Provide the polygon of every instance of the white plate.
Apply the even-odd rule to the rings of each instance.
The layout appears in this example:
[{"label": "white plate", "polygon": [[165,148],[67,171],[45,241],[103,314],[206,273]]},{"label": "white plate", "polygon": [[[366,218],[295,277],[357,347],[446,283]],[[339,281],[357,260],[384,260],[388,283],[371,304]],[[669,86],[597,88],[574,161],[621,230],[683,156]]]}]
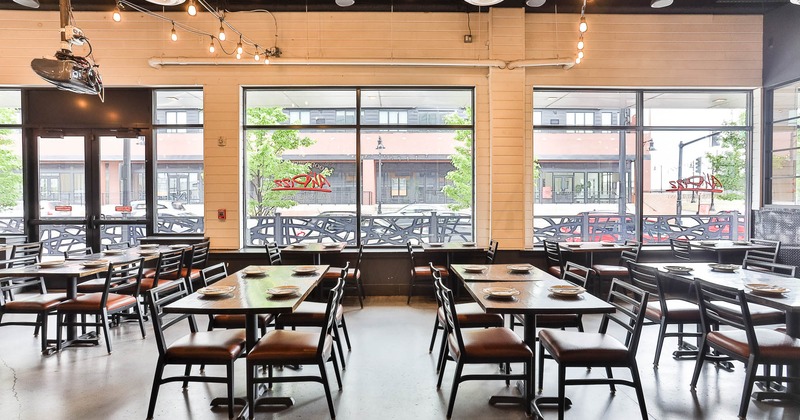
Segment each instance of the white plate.
[{"label": "white plate", "polygon": [[663,268],[669,272],[676,273],[680,273],[687,274],[694,270],[693,269],[693,268],[681,266],[664,266]]},{"label": "white plate", "polygon": [[709,264],[709,266],[712,270],[713,271],[719,272],[732,273],[736,271],[739,267],[738,265],[730,264]]},{"label": "white plate", "polygon": [[441,247],[445,244],[436,242],[434,243],[429,243],[428,245],[431,247]]},{"label": "white plate", "polygon": [[174,249],[183,249],[188,248],[191,246],[187,244],[172,244],[174,245],[170,245],[169,248]]},{"label": "white plate", "polygon": [[294,272],[298,274],[309,274],[316,273],[318,269],[317,267],[311,266],[300,266],[294,268],[293,271]]},{"label": "white plate", "polygon": [[249,276],[262,276],[266,274],[266,270],[262,268],[252,267],[248,268],[247,268],[242,271],[243,274]]},{"label": "white plate", "polygon": [[733,244],[736,245],[745,246],[750,245],[750,242],[748,241],[734,241]]},{"label": "white plate", "polygon": [[617,244],[613,242],[606,241],[602,241],[601,244],[601,246],[612,247],[612,246],[616,246]]},{"label": "white plate", "polygon": [[144,249],[146,250],[141,250],[139,251],[139,255],[146,256],[159,254],[159,251],[155,250],[150,250]]},{"label": "white plate", "polygon": [[515,273],[526,273],[530,272],[533,268],[533,266],[529,264],[520,264],[516,265],[508,265],[507,268],[510,272]]},{"label": "white plate", "polygon": [[754,293],[772,295],[779,295],[791,291],[790,289],[772,285],[757,283],[749,283],[744,286],[749,289]]},{"label": "white plate", "polygon": [[268,289],[266,292],[271,295],[276,296],[287,296],[296,295],[299,291],[299,286],[284,285],[286,286],[278,286]]},{"label": "white plate", "polygon": [[468,247],[472,247],[476,246],[476,243],[474,242],[466,242],[462,243],[462,246]]},{"label": "white plate", "polygon": [[97,259],[99,260],[90,260],[84,261],[80,264],[85,267],[100,267],[108,265],[109,261],[107,260],[101,259]]},{"label": "white plate", "polygon": [[294,248],[302,249],[307,247],[307,244],[302,244],[298,243],[296,244],[292,244],[291,247]]},{"label": "white plate", "polygon": [[582,246],[583,244],[581,243],[570,242],[566,243],[566,246],[570,248],[577,248]]},{"label": "white plate", "polygon": [[106,250],[102,252],[103,254],[108,255],[120,255],[124,254],[125,251],[117,249],[112,249],[110,250]]},{"label": "white plate", "polygon": [[560,296],[576,296],[587,291],[582,287],[571,285],[554,285],[556,286],[551,286],[548,290],[555,295]]},{"label": "white plate", "polygon": [[340,246],[340,243],[327,243],[322,245],[324,246],[322,247],[327,248],[336,248]]},{"label": "white plate", "polygon": [[139,248],[144,249],[152,249],[157,248],[160,246],[157,244],[141,244],[140,243]]},{"label": "white plate", "polygon": [[464,271],[470,273],[480,273],[484,272],[487,268],[486,266],[480,265],[467,265],[465,266],[464,267]]},{"label": "white plate", "polygon": [[712,247],[717,245],[717,243],[716,242],[708,241],[699,241],[700,245],[705,246],[712,246]]},{"label": "white plate", "polygon": [[65,264],[65,260],[52,260],[50,261],[43,261],[38,263],[38,266],[43,267],[57,267],[62,265]]},{"label": "white plate", "polygon": [[510,299],[514,298],[514,296],[521,294],[517,289],[508,287],[488,287],[483,289],[483,292],[487,294],[488,296],[493,298]]},{"label": "white plate", "polygon": [[235,290],[235,286],[209,286],[198,289],[197,292],[198,293],[205,296],[217,296],[229,294]]}]

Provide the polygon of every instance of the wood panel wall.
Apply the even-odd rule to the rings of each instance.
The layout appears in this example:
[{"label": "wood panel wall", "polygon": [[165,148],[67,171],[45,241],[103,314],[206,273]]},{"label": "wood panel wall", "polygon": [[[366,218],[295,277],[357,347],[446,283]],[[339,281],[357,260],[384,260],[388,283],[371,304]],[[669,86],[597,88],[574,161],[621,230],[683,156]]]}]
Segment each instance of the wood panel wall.
[{"label": "wood panel wall", "polygon": [[[499,59],[505,61],[575,57],[578,15],[525,14],[521,9],[490,9],[490,13],[275,13],[277,25],[267,13],[234,13],[227,19],[263,46],[279,45],[286,59],[373,59],[386,61],[384,65],[364,66],[284,65],[223,65],[152,67],[147,63],[150,58],[230,60],[207,52],[209,39],[180,31],[177,43],[169,40],[170,23],[126,11],[120,24],[112,22],[109,13],[74,12],[76,23],[91,40],[106,86],[203,86],[205,93],[205,175],[206,231],[215,249],[236,249],[242,245],[240,197],[242,193],[240,111],[242,86],[367,86],[371,85],[422,86],[467,86],[476,88],[476,221],[478,240],[484,244],[492,237],[500,241],[501,248],[518,248],[532,244],[532,167],[531,92],[535,86],[652,87],[715,87],[756,88],[761,83],[762,18],[758,16],[590,15],[585,62],[569,70],[551,67],[534,67],[512,70],[482,65],[479,60]],[[51,55],[59,46],[57,13],[32,11],[4,11],[0,13],[1,40],[0,86],[44,85],[29,68],[31,58]],[[443,60],[476,60],[474,66],[393,66],[396,59]],[[176,12],[168,17],[214,33],[219,23],[202,14],[194,18]],[[228,209],[227,221],[216,220],[217,208]],[[228,50],[235,49],[236,39],[229,34]],[[471,31],[473,42],[465,45],[462,37]],[[221,136],[228,141],[225,147],[216,145]]]}]

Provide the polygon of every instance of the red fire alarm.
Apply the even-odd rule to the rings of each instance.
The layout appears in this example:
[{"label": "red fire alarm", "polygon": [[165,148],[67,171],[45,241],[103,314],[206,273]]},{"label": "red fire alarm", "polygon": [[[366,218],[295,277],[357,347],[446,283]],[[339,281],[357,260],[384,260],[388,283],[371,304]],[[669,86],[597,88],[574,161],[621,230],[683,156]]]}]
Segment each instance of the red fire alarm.
[{"label": "red fire alarm", "polygon": [[226,220],[226,209],[218,209],[218,219],[221,220]]}]

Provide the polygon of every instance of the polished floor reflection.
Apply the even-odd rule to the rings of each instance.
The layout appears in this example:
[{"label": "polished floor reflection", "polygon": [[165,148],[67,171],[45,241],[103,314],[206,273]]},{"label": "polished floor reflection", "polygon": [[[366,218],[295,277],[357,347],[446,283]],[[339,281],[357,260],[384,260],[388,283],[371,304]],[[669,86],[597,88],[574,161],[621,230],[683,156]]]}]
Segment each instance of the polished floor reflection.
[{"label": "polished floor reflection", "polygon": [[[157,355],[152,333],[143,341],[134,322],[112,329],[114,352],[108,356],[104,346],[67,349],[58,355],[43,357],[38,352],[39,343],[29,327],[0,327],[0,405],[3,419],[144,419]],[[353,349],[347,356],[347,369],[343,374],[343,391],[333,393],[338,419],[443,419],[450,390],[453,365],[449,366],[442,390],[436,391],[435,356],[427,353],[435,304],[416,297],[412,306],[406,306],[404,297],[367,299],[365,308],[360,311],[355,300],[346,300],[346,313]],[[710,365],[704,369],[695,395],[688,391],[694,360],[674,360],[668,356],[674,346],[674,340],[666,344],[659,370],[654,370],[651,364],[658,327],[646,327],[638,358],[650,417],[654,419],[735,419],[744,375],[742,365],[737,363],[733,372],[721,371]],[[221,419],[227,417],[225,408],[210,409],[208,403],[213,397],[225,394],[224,385],[195,383],[183,391],[179,382],[161,386],[155,419]],[[633,390],[621,386],[613,396],[604,385],[588,387],[568,387],[567,394],[575,404],[566,414],[566,419],[636,419],[639,412]],[[505,391],[503,382],[469,381],[460,386],[453,419],[525,419],[524,410],[515,406],[491,406],[486,403],[491,395]],[[315,383],[277,384],[272,393],[294,397],[296,404],[293,408],[258,409],[256,419],[327,418],[328,412],[322,387]],[[751,401],[748,419],[800,419],[800,404]],[[548,360],[545,365],[545,393],[555,394],[555,364]],[[237,367],[236,394],[245,394],[244,360]],[[595,329],[600,317],[587,317],[587,330]],[[556,418],[556,410],[544,410],[545,418]],[[579,369],[572,375],[588,375]],[[495,366],[471,368],[493,370]]]}]

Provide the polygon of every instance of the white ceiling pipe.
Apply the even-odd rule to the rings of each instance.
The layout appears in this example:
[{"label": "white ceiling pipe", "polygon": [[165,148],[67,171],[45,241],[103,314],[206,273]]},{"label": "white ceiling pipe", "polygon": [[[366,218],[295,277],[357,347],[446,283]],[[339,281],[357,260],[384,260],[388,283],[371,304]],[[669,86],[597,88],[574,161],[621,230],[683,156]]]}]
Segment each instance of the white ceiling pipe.
[{"label": "white ceiling pipe", "polygon": [[[485,67],[510,68],[552,66],[561,66],[565,68],[571,68],[575,61],[563,59],[553,59],[521,60],[509,62],[501,60],[464,60],[440,59],[305,59],[270,58],[269,65],[305,65],[328,66],[406,66],[429,67]],[[223,66],[266,65],[262,62],[257,62],[253,60],[238,60],[230,58],[215,58],[153,57],[148,60],[148,64],[154,68],[160,68],[164,66]]]}]

